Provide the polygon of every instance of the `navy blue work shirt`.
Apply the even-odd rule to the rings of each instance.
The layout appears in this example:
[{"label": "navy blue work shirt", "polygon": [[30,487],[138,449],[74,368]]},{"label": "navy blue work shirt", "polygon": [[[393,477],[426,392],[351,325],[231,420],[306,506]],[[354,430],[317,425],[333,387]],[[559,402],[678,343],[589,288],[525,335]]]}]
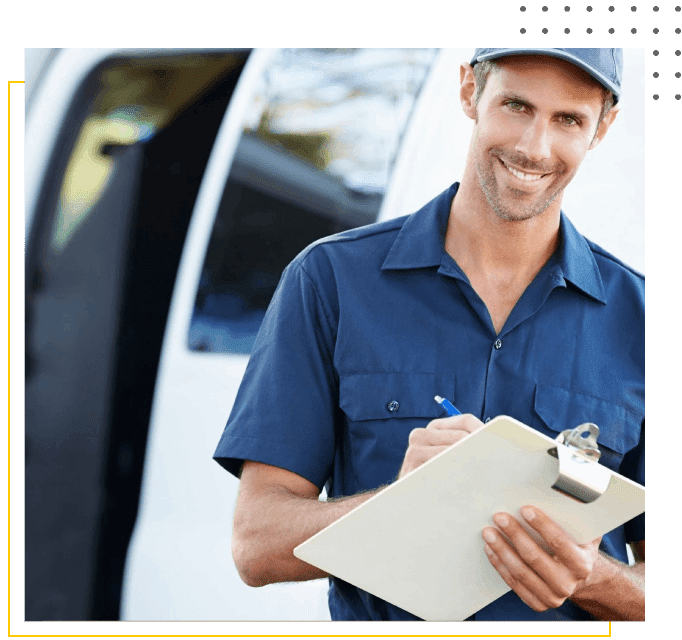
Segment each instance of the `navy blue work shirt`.
[{"label": "navy blue work shirt", "polygon": [[[457,183],[412,215],[355,229],[318,241],[302,252],[285,270],[262,325],[231,415],[213,458],[236,476],[243,460],[253,460],[293,471],[334,496],[348,496],[395,481],[407,448],[409,432],[445,415],[433,396],[448,397],[461,411],[485,420],[500,415],[509,415],[549,436],[588,421],[600,426],[601,463],[644,484],[644,277],[580,235],[562,213],[559,247],[522,295],[497,335],[486,307],[443,245],[451,202],[457,191]],[[332,619],[416,620],[414,616],[337,578],[330,578],[329,603]],[[470,618],[480,620],[591,620],[591,616],[568,600],[560,608],[537,614],[511,591]],[[604,536],[601,549],[627,563],[626,543],[645,539],[643,515]]]}]

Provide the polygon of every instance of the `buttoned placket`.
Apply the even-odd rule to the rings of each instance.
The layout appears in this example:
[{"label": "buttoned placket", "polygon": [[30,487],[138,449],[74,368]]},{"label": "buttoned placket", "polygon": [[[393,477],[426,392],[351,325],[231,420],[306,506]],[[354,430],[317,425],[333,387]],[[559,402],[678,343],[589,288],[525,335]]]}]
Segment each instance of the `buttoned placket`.
[{"label": "buttoned placket", "polygon": [[494,399],[499,394],[498,373],[501,359],[505,357],[505,343],[513,339],[514,329],[532,317],[542,306],[554,288],[566,286],[561,269],[552,258],[540,271],[518,300],[498,334],[495,330],[488,308],[480,297],[475,291],[464,273],[449,255],[444,253],[443,259],[439,272],[455,280],[462,294],[490,336],[490,348],[485,379],[485,387],[480,418],[485,424],[500,413]]},{"label": "buttoned placket", "polygon": [[[521,296],[513,308],[500,332],[493,340],[489,357],[482,414],[484,423],[489,421],[501,413],[500,409],[496,406],[495,399],[499,397],[499,388],[500,384],[497,379],[504,358],[508,358],[508,354],[510,343],[518,333],[514,330],[528,320],[539,311],[552,291],[558,287],[565,287],[565,282],[560,272],[560,267],[551,260],[538,274]],[[516,358],[519,350],[515,350]]]}]

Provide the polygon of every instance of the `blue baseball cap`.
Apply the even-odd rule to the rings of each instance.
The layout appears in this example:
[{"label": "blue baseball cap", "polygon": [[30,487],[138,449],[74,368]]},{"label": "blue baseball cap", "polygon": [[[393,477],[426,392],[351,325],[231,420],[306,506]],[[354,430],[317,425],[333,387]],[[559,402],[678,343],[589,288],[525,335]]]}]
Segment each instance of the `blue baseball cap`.
[{"label": "blue baseball cap", "polygon": [[623,67],[623,54],[622,49],[614,48],[511,48],[477,48],[471,62],[472,66],[479,62],[514,55],[545,55],[565,60],[572,63],[587,72],[614,95],[614,105],[620,99]]}]

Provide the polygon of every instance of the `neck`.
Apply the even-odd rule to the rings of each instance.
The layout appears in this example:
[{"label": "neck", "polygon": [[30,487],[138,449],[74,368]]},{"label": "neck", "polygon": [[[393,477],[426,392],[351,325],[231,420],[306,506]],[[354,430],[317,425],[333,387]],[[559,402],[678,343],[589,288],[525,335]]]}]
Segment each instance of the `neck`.
[{"label": "neck", "polygon": [[471,280],[472,275],[496,280],[529,284],[557,247],[559,234],[561,198],[557,198],[542,213],[527,220],[516,221],[501,219],[490,205],[481,190],[474,170],[468,167],[462,182],[452,203],[445,241],[445,248]]}]

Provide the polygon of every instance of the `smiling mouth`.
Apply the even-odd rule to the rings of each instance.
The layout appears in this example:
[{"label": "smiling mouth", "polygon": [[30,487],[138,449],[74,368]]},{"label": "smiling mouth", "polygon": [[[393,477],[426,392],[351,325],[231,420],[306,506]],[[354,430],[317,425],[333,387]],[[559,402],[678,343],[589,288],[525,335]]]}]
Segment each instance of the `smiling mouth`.
[{"label": "smiling mouth", "polygon": [[526,173],[512,167],[507,164],[500,158],[498,158],[505,168],[513,175],[520,180],[530,183],[531,182],[535,182],[548,175],[548,173],[542,174],[538,174]]}]

